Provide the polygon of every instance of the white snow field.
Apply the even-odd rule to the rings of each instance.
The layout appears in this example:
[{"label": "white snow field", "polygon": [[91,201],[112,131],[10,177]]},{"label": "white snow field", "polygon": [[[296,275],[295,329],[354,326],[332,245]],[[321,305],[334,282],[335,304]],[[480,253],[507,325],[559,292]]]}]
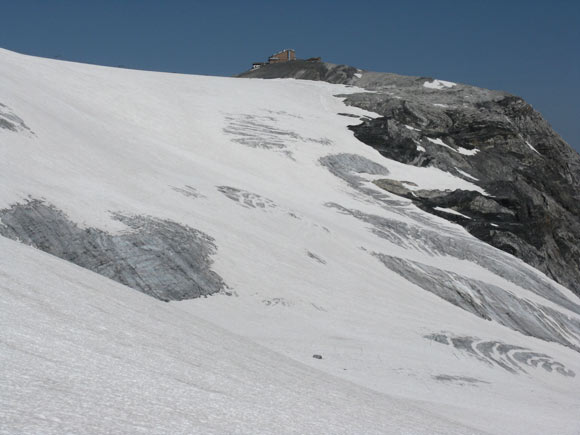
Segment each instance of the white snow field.
[{"label": "white snow field", "polygon": [[459,226],[419,210],[408,200],[386,193],[371,182],[382,177],[407,182],[410,189],[482,189],[475,184],[437,169],[410,167],[388,159],[356,140],[347,126],[360,120],[339,114],[378,116],[344,104],[334,95],[358,92],[362,89],[312,81],[221,78],[125,70],[36,58],[0,50],[0,211],[36,198],[63,212],[76,225],[118,235],[130,231],[113,213],[162,219],[200,230],[215,240],[212,269],[228,285],[226,290],[207,297],[166,303],[22,243],[0,236],[0,434],[350,433],[415,433],[580,434],[580,299],[528,265],[475,239]]},{"label": "white snow field", "polygon": [[293,361],[181,310],[178,304],[165,304],[86,270],[16,242],[0,237],[0,269],[2,297],[0,304],[2,391],[0,395],[0,434],[123,434],[146,433],[162,434],[289,433],[479,433],[467,427],[448,421],[422,409],[419,402],[392,397],[345,381]]}]

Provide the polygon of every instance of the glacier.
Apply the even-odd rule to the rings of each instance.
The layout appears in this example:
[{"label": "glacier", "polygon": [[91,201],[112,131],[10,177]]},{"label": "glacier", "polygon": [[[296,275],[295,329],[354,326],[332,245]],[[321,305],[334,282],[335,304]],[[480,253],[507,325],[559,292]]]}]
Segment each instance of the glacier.
[{"label": "glacier", "polygon": [[301,80],[229,78],[136,71],[36,58],[0,49],[0,283],[3,290],[0,339],[1,353],[0,433],[579,433],[580,422],[580,299],[571,291],[519,259],[478,240],[456,223],[423,211],[407,198],[378,187],[386,176],[410,192],[453,188],[487,194],[472,181],[434,167],[415,167],[389,159],[357,140],[348,127],[379,115],[344,103],[347,94],[366,92],[354,86]]}]

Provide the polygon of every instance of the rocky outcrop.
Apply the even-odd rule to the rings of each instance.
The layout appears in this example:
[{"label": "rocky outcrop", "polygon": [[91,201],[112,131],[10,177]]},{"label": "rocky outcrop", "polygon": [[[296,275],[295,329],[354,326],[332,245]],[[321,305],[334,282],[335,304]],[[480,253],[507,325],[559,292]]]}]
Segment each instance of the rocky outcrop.
[{"label": "rocky outcrop", "polygon": [[281,78],[291,78],[309,80],[325,81],[330,83],[343,84],[348,84],[352,82],[356,79],[357,69],[353,67],[344,65],[338,65],[317,61],[296,60],[291,62],[276,63],[265,65],[258,69],[252,70],[239,74],[238,77],[245,78],[262,78],[266,79]]},{"label": "rocky outcrop", "polygon": [[484,189],[486,194],[461,190],[441,192],[417,191],[407,184],[385,178],[375,183],[387,191],[413,200],[420,208],[461,224],[474,236],[525,261],[580,295],[580,157],[550,126],[541,115],[522,99],[504,92],[490,90],[423,77],[409,77],[392,74],[362,71],[352,67],[316,62],[298,61],[272,65],[244,73],[239,77],[310,79],[357,86],[370,91],[344,95],[345,103],[380,114],[376,119],[361,118],[361,123],[350,127],[360,141],[376,149],[385,157],[416,166],[433,166],[462,178]]}]

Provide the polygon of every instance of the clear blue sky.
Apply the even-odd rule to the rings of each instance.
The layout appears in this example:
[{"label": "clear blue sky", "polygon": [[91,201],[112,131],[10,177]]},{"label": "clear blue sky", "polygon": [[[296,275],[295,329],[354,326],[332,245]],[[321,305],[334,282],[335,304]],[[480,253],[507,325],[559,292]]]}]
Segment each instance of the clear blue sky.
[{"label": "clear blue sky", "polygon": [[503,90],[522,96],[546,117],[557,131],[576,149],[580,151],[580,1],[492,0],[435,1],[343,0],[280,1],[112,0],[0,0],[0,47],[34,55],[107,65],[123,65],[131,68],[213,75],[232,75],[248,68],[252,61],[258,61],[283,48],[295,48],[299,57],[322,56],[324,60],[352,65],[369,70],[428,76]]}]

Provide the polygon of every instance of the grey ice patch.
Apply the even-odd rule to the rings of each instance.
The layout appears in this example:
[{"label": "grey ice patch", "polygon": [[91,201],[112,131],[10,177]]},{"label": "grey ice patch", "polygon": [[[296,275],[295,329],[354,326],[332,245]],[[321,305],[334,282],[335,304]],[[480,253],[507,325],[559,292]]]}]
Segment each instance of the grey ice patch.
[{"label": "grey ice patch", "polygon": [[254,193],[228,186],[217,186],[217,189],[227,197],[232,200],[238,203],[242,206],[247,208],[270,209],[278,206],[271,200]]},{"label": "grey ice patch", "polygon": [[334,203],[326,203],[327,207],[334,208],[341,213],[350,215],[371,225],[370,231],[382,238],[400,247],[415,249],[431,256],[451,256],[461,260],[470,261],[486,269],[500,277],[580,315],[580,306],[568,298],[555,286],[551,282],[534,271],[525,267],[521,261],[482,242],[446,227],[442,231],[437,229],[437,224],[431,221],[427,221],[432,229],[401,221],[346,208]]},{"label": "grey ice patch", "polygon": [[358,174],[365,174],[386,176],[390,173],[388,169],[381,165],[357,154],[342,153],[325,156],[319,159],[320,164],[327,168],[331,173],[344,181],[355,190],[362,194],[361,199],[374,201],[378,202],[382,205],[389,207],[389,210],[397,212],[398,208],[405,207],[405,214],[409,216],[408,201],[393,200],[389,195],[377,191],[364,186],[366,180]]},{"label": "grey ice patch", "polygon": [[488,341],[482,340],[476,337],[466,336],[458,336],[445,332],[441,332],[424,336],[424,338],[452,347],[491,366],[497,366],[511,373],[527,373],[524,367],[535,368],[541,368],[548,372],[553,372],[568,377],[575,377],[575,372],[567,368],[561,363],[555,360],[549,355],[538,353],[523,347],[508,344],[498,341]]},{"label": "grey ice patch", "polygon": [[203,194],[199,193],[199,191],[195,188],[191,186],[187,185],[183,186],[185,187],[171,187],[173,190],[185,196],[193,198],[206,198]]},{"label": "grey ice patch", "polygon": [[[453,304],[484,319],[493,320],[522,333],[549,341],[560,343],[580,352],[574,341],[580,337],[580,322],[573,317],[569,317],[555,309],[533,303],[523,298],[519,298],[497,286],[419,263],[378,253],[373,253],[383,264],[409,281]],[[573,312],[580,313],[580,306],[567,298],[547,280],[523,266],[520,261],[483,243],[450,231],[439,231],[376,215],[367,214],[358,210],[348,209],[337,204],[329,203],[325,205],[336,209],[341,213],[350,215],[371,225],[371,232],[397,246],[422,252],[430,256],[451,256],[458,259],[470,261],[513,283],[529,290]]]},{"label": "grey ice patch", "polygon": [[307,256],[311,258],[320,263],[325,265],[326,263],[326,261],[317,255],[313,253],[310,251],[305,251],[307,252]]},{"label": "grey ice patch", "polygon": [[333,142],[326,138],[313,138],[303,137],[297,133],[279,128],[275,125],[279,122],[274,116],[264,116],[244,114],[226,116],[227,127],[222,130],[235,138],[231,139],[237,143],[254,148],[259,148],[283,152],[291,158],[292,154],[288,149],[288,144],[303,142],[315,143],[323,145],[329,145]]},{"label": "grey ice patch", "polygon": [[23,120],[19,117],[8,107],[0,102],[0,129],[4,129],[15,132],[24,131],[34,134],[33,133],[30,128],[25,124]]},{"label": "grey ice patch", "polygon": [[432,376],[432,378],[438,381],[443,382],[454,383],[459,385],[463,385],[467,384],[476,385],[482,383],[489,384],[489,382],[481,380],[476,378],[465,376],[457,376],[445,374],[439,374],[441,375]]},{"label": "grey ice patch", "polygon": [[327,168],[333,174],[347,181],[359,181],[363,179],[355,174],[362,173],[377,175],[389,176],[389,170],[383,166],[364,157],[356,154],[342,153],[338,154],[328,155],[321,158],[320,159],[321,164]]},{"label": "grey ice patch", "polygon": [[383,254],[372,254],[381,261],[384,265],[410,282],[471,313],[483,319],[495,321],[521,333],[548,341],[556,342],[580,352],[580,349],[570,337],[580,337],[580,322],[554,309],[531,302],[523,298],[519,298],[499,287],[485,282],[465,277],[458,274],[416,262]]},{"label": "grey ice patch", "polygon": [[209,295],[224,290],[226,286],[221,277],[211,270],[216,247],[213,238],[195,229],[171,221],[145,216],[130,216],[114,213],[113,218],[120,221],[129,228],[126,232],[114,235],[95,228],[81,228],[61,211],[38,200],[32,200],[23,204],[16,204],[7,209],[0,210],[0,235],[29,245],[107,277],[158,299],[166,301],[188,299]]},{"label": "grey ice patch", "polygon": [[[431,255],[446,255],[448,246],[442,243],[451,241],[451,236],[442,236],[441,231],[428,230],[423,227],[394,219],[387,218],[377,215],[365,213],[355,209],[349,209],[335,203],[326,203],[325,206],[336,209],[339,213],[346,214],[371,225],[370,230],[376,235],[400,247],[415,249]],[[437,224],[428,220],[431,227],[437,228]],[[441,228],[448,233],[452,230],[447,228]],[[443,238],[440,245],[438,238]],[[401,215],[406,216],[402,210]],[[391,210],[396,211],[392,207]]]}]

